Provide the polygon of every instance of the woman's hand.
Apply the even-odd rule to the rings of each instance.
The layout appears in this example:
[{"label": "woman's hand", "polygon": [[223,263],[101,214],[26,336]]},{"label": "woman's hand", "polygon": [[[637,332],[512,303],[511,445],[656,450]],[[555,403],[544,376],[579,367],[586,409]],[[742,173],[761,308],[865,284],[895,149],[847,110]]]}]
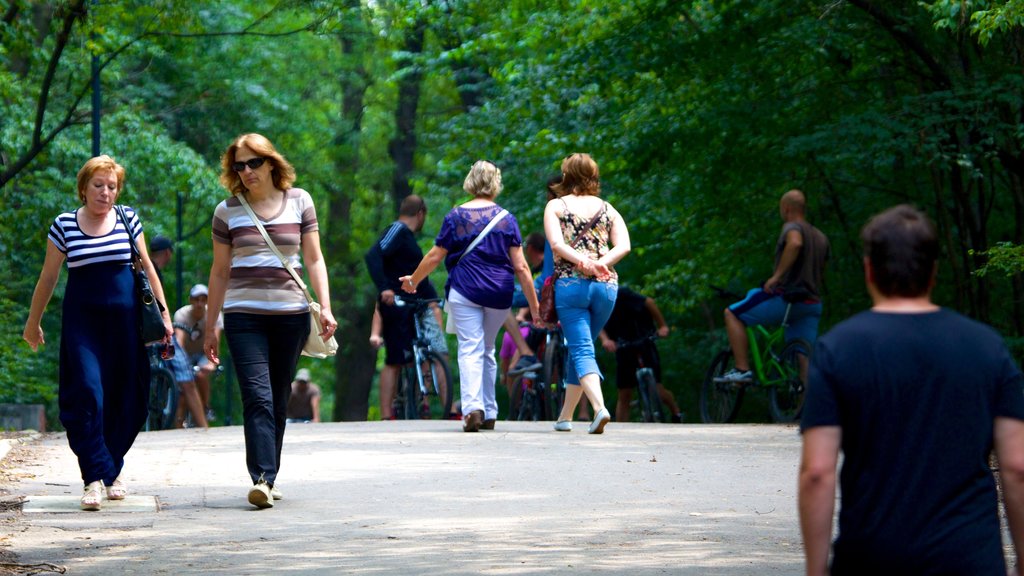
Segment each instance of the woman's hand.
[{"label": "woman's hand", "polygon": [[338,325],[332,313],[329,309],[321,309],[321,330],[320,335],[323,341],[326,341],[333,336]]},{"label": "woman's hand", "polygon": [[401,286],[404,292],[412,294],[416,293],[416,285],[412,281],[412,276],[410,275],[400,277]]},{"label": "woman's hand", "polygon": [[215,365],[219,365],[220,363],[218,354],[219,348],[219,339],[217,334],[213,331],[207,330],[205,332],[203,349],[207,358]]},{"label": "woman's hand", "polygon": [[36,324],[33,326],[27,323],[23,331],[23,339],[27,342],[34,352],[37,351],[39,346],[45,344],[45,340],[43,331],[40,325]]}]

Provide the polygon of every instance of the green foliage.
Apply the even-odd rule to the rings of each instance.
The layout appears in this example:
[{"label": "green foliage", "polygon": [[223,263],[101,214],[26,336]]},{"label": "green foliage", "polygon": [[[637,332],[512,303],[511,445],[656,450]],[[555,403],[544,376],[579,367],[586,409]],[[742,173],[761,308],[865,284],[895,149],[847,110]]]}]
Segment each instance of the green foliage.
[{"label": "green foliage", "polygon": [[[600,163],[603,195],[620,210],[629,226],[634,252],[618,266],[622,281],[657,299],[675,330],[663,353],[668,384],[689,401],[715,346],[723,303],[714,296],[712,284],[740,292],[770,276],[779,224],[777,198],[790,187],[809,195],[809,219],[832,239],[823,329],[865,305],[857,232],[871,214],[898,202],[925,208],[937,220],[944,246],[936,299],[1010,331],[1020,324],[1007,304],[1024,298],[1003,275],[1021,272],[1021,221],[1024,84],[1019,71],[1022,0],[937,0],[922,3],[663,0],[500,0],[357,2],[352,0],[151,2],[89,3],[89,16],[77,20],[55,70],[39,134],[57,133],[0,192],[0,272],[8,278],[0,302],[6,317],[23,323],[45,246],[45,230],[57,213],[76,207],[73,175],[89,155],[87,82],[93,54],[103,63],[103,148],[129,168],[124,201],[138,208],[147,231],[177,237],[176,203],[182,196],[182,236],[175,255],[185,264],[182,280],[167,276],[171,295],[205,278],[209,267],[209,220],[216,203],[226,195],[217,182],[220,154],[235,136],[252,130],[269,136],[297,168],[298,182],[315,197],[336,299],[356,308],[373,298],[361,255],[394,215],[392,145],[399,81],[420,75],[415,162],[410,184],[431,206],[422,244],[427,249],[447,209],[465,200],[461,183],[474,159],[492,158],[503,170],[502,204],[516,215],[524,234],[541,228],[545,182],[570,151],[589,151]],[[32,3],[18,2],[23,11],[0,25],[0,150],[4,171],[34,148],[41,91],[69,2]],[[32,356],[17,339],[0,339],[0,388],[53,386],[61,293],[59,287],[43,325],[52,342]],[[343,95],[355,85],[364,89],[358,113],[343,110]],[[425,26],[423,49],[410,51],[404,39],[418,26]],[[331,366],[316,364],[326,397]],[[350,307],[340,322],[358,324]],[[2,17],[16,0],[0,0]]]}]

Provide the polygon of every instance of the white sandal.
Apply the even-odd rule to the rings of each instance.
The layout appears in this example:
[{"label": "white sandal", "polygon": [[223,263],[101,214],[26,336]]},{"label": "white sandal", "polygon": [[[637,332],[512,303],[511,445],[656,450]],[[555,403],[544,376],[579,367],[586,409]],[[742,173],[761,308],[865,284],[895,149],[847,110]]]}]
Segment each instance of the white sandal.
[{"label": "white sandal", "polygon": [[128,491],[126,486],[119,477],[114,480],[110,486],[106,488],[107,498],[110,500],[125,500]]},{"label": "white sandal", "polygon": [[101,507],[104,486],[102,480],[97,480],[84,487],[84,492],[80,502],[82,510],[91,511],[99,511]]}]

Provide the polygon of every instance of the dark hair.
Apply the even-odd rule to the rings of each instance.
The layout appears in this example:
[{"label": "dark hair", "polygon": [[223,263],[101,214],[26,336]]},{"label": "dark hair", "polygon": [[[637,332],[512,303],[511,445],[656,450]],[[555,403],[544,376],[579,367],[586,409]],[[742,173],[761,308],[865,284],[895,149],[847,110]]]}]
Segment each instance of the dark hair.
[{"label": "dark hair", "polygon": [[532,249],[538,252],[543,252],[546,239],[544,234],[540,232],[531,232],[525,239],[524,246]]},{"label": "dark hair", "polygon": [[426,205],[424,200],[419,196],[414,194],[410,194],[403,199],[400,206],[399,211],[399,216],[410,217],[415,216],[422,211],[426,212]]},{"label": "dark hair", "polygon": [[547,180],[546,189],[546,197],[548,201],[556,198],[561,195],[560,187],[563,177],[560,172],[553,175]]},{"label": "dark hair", "polygon": [[864,256],[868,258],[875,285],[882,294],[888,296],[917,297],[927,294],[930,288],[939,252],[938,236],[933,222],[922,212],[909,205],[896,206],[874,216],[862,230],[861,237],[863,244]]}]

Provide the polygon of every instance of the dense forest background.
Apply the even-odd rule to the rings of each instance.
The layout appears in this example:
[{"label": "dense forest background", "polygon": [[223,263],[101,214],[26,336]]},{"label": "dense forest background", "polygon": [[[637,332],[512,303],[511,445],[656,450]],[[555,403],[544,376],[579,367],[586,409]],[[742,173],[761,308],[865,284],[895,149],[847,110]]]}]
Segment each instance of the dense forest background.
[{"label": "dense forest background", "polygon": [[[428,248],[446,210],[464,200],[460,182],[475,159],[487,158],[501,166],[505,191],[498,200],[518,217],[524,234],[541,228],[544,183],[568,152],[589,151],[601,166],[603,195],[625,215],[635,249],[619,268],[623,282],[656,299],[674,330],[661,346],[666,384],[678,394],[691,421],[703,370],[722,341],[720,286],[739,292],[768,278],[779,227],[778,197],[789,188],[802,188],[809,198],[809,217],[833,242],[822,330],[869,304],[863,289],[858,230],[872,213],[905,201],[926,209],[939,225],[944,249],[936,301],[998,327],[1019,355],[1024,351],[1024,151],[1024,1],[971,0],[920,2],[853,0],[342,0],[282,1],[0,0],[0,365],[0,402],[44,402],[54,423],[62,288],[43,316],[48,345],[34,355],[20,337],[42,261],[48,225],[58,213],[77,207],[74,174],[91,155],[92,69],[100,71],[101,149],[128,168],[123,202],[138,208],[149,239],[159,233],[175,239],[180,273],[165,274],[171,306],[183,304],[190,284],[207,281],[210,262],[210,217],[225,193],[217,181],[219,155],[237,134],[254,131],[269,136],[297,168],[298,183],[316,198],[342,350],[334,362],[305,360],[326,392],[327,418],[356,421],[377,414],[367,401],[377,359],[367,341],[375,291],[361,259],[408,193],[425,195],[431,209],[422,242]],[[766,419],[755,403],[745,419]]]}]

